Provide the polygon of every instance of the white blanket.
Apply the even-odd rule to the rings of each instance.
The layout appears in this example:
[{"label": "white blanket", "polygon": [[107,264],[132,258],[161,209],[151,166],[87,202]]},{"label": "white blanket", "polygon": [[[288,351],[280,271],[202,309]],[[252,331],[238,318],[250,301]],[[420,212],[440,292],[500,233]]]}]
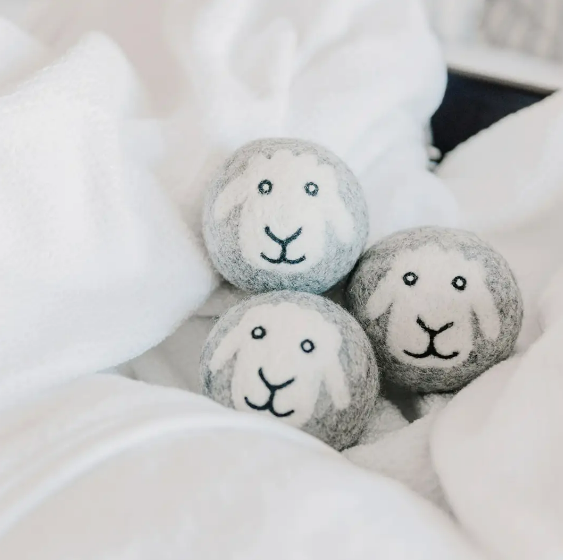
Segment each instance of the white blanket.
[{"label": "white blanket", "polygon": [[[199,200],[213,162],[244,140],[263,134],[295,134],[325,143],[348,161],[362,178],[370,203],[373,235],[419,221],[455,222],[456,203],[440,181],[426,170],[425,122],[439,101],[444,85],[444,66],[417,1],[324,1],[275,3],[255,0],[40,2],[29,27],[38,42],[5,21],[0,21],[0,237],[2,314],[0,320],[0,554],[1,558],[87,559],[348,558],[382,557],[392,560],[478,559],[463,533],[447,516],[399,483],[361,469],[317,441],[279,423],[231,412],[183,390],[158,388],[101,371],[136,357],[161,341],[198,308],[217,284],[197,239]],[[167,376],[167,363],[145,353],[145,370],[160,379]],[[183,375],[197,375],[195,363]]]}]

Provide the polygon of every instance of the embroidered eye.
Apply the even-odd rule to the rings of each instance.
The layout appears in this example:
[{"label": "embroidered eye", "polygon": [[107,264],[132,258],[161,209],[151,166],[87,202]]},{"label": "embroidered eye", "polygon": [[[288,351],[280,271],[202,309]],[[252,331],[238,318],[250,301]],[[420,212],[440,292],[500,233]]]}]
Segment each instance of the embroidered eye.
[{"label": "embroidered eye", "polygon": [[273,186],[272,182],[266,179],[260,182],[258,186],[258,190],[261,194],[266,195],[271,193]]},{"label": "embroidered eye", "polygon": [[308,182],[304,187],[305,191],[308,195],[314,197],[318,195],[319,189],[318,185],[312,182]]},{"label": "embroidered eye", "polygon": [[303,341],[302,341],[300,346],[302,350],[306,353],[310,353],[315,349],[315,345],[314,344],[311,340],[307,339]]},{"label": "embroidered eye", "polygon": [[411,286],[415,285],[418,279],[418,276],[413,272],[408,272],[403,276],[403,280],[404,282],[407,286]]},{"label": "embroidered eye", "polygon": [[460,291],[466,290],[465,289],[467,285],[467,282],[465,278],[461,276],[458,276],[453,279],[451,283],[454,288]]},{"label": "embroidered eye", "polygon": [[253,329],[251,333],[253,339],[257,339],[258,340],[264,338],[266,335],[266,331],[263,327],[259,326]]}]

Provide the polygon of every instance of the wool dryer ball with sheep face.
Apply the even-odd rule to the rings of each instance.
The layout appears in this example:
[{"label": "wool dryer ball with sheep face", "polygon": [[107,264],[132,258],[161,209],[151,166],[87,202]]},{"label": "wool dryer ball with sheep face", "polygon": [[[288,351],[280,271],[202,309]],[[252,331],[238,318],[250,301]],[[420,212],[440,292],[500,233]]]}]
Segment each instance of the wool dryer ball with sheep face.
[{"label": "wool dryer ball with sheep face", "polygon": [[282,291],[264,294],[247,299],[230,309],[217,323],[205,343],[201,359],[201,369],[203,394],[228,407],[277,419],[314,435],[338,450],[352,446],[357,442],[369,420],[379,392],[379,378],[374,354],[367,336],[354,318],[340,306],[320,296],[292,291]]},{"label": "wool dryer ball with sheep face", "polygon": [[374,346],[382,375],[393,384],[420,393],[456,391],[495,364],[507,358],[512,352],[521,328],[523,309],[521,294],[514,277],[505,259],[475,235],[469,232],[433,227],[425,227],[398,232],[378,242],[364,254],[350,280],[347,291],[347,298],[352,312],[364,327]]},{"label": "wool dryer ball with sheep face", "polygon": [[350,272],[363,250],[368,234],[368,214],[363,192],[353,174],[344,163],[328,150],[309,142],[293,139],[261,139],[239,148],[226,163],[210,186],[204,207],[203,234],[211,258],[218,271],[234,285],[251,293],[285,289],[321,293],[330,289]]}]

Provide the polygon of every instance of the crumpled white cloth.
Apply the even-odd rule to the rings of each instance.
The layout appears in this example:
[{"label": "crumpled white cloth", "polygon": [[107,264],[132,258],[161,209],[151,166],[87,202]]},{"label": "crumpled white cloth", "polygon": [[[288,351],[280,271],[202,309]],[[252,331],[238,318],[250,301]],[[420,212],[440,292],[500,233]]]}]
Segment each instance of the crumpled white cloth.
[{"label": "crumpled white cloth", "polygon": [[97,374],[78,379],[3,411],[0,426],[0,552],[2,558],[37,558],[48,560],[130,559],[213,560],[224,558],[256,560],[298,558],[359,560],[372,557],[399,560],[475,560],[481,558],[444,514],[396,482],[362,471],[319,441],[278,421],[230,411],[204,398],[185,391],[154,387],[109,374]]},{"label": "crumpled white cloth", "polygon": [[486,236],[509,260],[522,287],[525,305],[524,327],[515,357],[490,370],[456,396],[437,419],[431,438],[432,461],[453,512],[466,529],[496,558],[510,560],[554,559],[563,557],[563,486],[561,479],[563,456],[561,450],[563,415],[560,398],[563,393],[563,359],[561,353],[563,330],[563,298],[561,294],[563,256],[560,241],[563,234],[563,168],[560,155],[563,144],[563,93],[558,93],[545,101],[508,118],[468,142],[449,157],[439,172],[459,199],[469,223],[484,230]]},{"label": "crumpled white cloth", "polygon": [[0,317],[0,406],[14,398],[78,375],[94,372],[123,362],[155,345],[172,331],[188,313],[200,305],[214,284],[203,256],[173,202],[156,180],[155,167],[163,145],[157,127],[139,116],[142,110],[142,92],[133,70],[118,48],[103,35],[88,35],[62,57],[54,56],[4,20],[0,20],[0,291],[2,306]]},{"label": "crumpled white cloth", "polygon": [[57,49],[73,43],[86,31],[99,28],[118,43],[133,63],[150,94],[153,110],[169,118],[169,153],[164,172],[166,186],[175,194],[194,230],[198,231],[201,211],[201,195],[214,166],[244,142],[263,136],[294,136],[316,141],[332,150],[351,167],[366,190],[371,220],[371,240],[401,227],[421,223],[456,223],[457,206],[447,190],[427,169],[425,125],[441,100],[445,85],[445,64],[436,38],[432,35],[421,0],[354,0],[272,1],[258,0],[100,0],[86,4],[68,0],[51,0],[39,4],[30,25],[32,32]]}]

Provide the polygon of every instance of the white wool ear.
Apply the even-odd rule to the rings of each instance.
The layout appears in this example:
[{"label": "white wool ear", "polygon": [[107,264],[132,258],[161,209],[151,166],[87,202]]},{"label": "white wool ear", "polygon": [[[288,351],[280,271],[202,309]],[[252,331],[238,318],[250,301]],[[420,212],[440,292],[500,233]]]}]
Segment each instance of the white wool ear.
[{"label": "white wool ear", "polygon": [[483,287],[479,292],[478,296],[471,306],[478,319],[481,330],[486,337],[493,341],[497,339],[500,333],[500,320],[494,300],[491,294],[487,288]]},{"label": "white wool ear", "polygon": [[335,406],[339,411],[349,406],[351,399],[349,390],[345,380],[346,374],[341,367],[339,355],[335,354],[334,359],[326,368],[324,371],[324,377],[327,390]]},{"label": "white wool ear", "polygon": [[324,193],[325,209],[327,220],[335,230],[336,235],[341,242],[348,244],[354,240],[354,230],[355,230],[353,218],[338,192],[334,191]]},{"label": "white wool ear", "polygon": [[246,187],[246,182],[243,174],[228,184],[218,196],[215,202],[213,211],[215,220],[217,221],[221,221],[227,218],[230,212],[236,207],[242,204],[246,199],[248,195],[248,190]]},{"label": "white wool ear", "polygon": [[214,373],[223,368],[228,361],[236,354],[240,346],[241,337],[243,330],[240,324],[225,336],[221,341],[219,345],[216,349],[209,363],[209,369]]},{"label": "white wool ear", "polygon": [[375,290],[370,297],[367,303],[366,308],[367,317],[372,320],[373,320],[384,314],[389,308],[393,302],[393,284],[387,274],[378,284]]}]

